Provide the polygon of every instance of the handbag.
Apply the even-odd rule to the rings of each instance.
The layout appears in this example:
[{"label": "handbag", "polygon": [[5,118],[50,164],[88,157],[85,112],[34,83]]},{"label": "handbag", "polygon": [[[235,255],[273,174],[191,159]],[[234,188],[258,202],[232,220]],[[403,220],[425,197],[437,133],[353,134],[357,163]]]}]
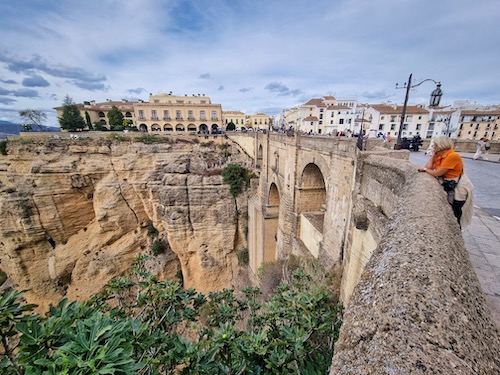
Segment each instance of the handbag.
[{"label": "handbag", "polygon": [[458,184],[458,181],[452,180],[443,180],[442,184],[445,191],[447,192],[454,191],[454,190]]}]

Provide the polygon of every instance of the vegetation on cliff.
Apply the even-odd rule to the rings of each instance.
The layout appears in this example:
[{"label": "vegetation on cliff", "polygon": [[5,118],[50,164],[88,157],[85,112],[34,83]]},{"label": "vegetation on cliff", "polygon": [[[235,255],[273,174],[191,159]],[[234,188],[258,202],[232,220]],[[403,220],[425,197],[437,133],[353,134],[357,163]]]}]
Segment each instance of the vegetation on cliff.
[{"label": "vegetation on cliff", "polygon": [[229,163],[222,171],[223,182],[230,186],[230,193],[235,197],[241,193],[243,189],[248,187],[250,184],[250,180],[252,176],[251,172],[246,169],[240,165],[235,163]]},{"label": "vegetation on cliff", "polygon": [[113,280],[102,294],[86,302],[61,301],[58,306],[52,306],[44,316],[32,314],[33,306],[20,303],[22,294],[14,291],[4,293],[0,299],[0,336],[2,341],[0,367],[5,374],[168,374],[172,373],[195,374],[273,374],[294,373],[327,374],[341,321],[341,308],[332,297],[332,292],[326,282],[301,270],[294,271],[288,281],[281,283],[267,300],[263,299],[258,288],[246,288],[241,298],[232,290],[211,293],[207,296],[183,289],[179,283],[171,281],[161,281],[144,270],[145,256],[139,256],[130,274]]}]

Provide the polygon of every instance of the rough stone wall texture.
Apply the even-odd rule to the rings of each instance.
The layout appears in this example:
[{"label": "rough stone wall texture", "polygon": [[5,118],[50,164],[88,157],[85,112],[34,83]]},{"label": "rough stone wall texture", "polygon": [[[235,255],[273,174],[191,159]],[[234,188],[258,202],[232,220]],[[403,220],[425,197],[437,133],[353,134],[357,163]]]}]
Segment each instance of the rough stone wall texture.
[{"label": "rough stone wall texture", "polygon": [[418,174],[412,164],[372,155],[360,162],[359,190],[364,197],[383,209],[389,219],[384,235],[367,264],[345,311],[345,318],[332,362],[331,374],[500,374],[500,338],[487,307],[479,282],[469,261],[460,231],[441,188],[431,176]]},{"label": "rough stone wall texture", "polygon": [[8,155],[0,157],[0,267],[18,289],[31,289],[27,294],[29,301],[40,304],[41,309],[65,296],[71,299],[83,299],[100,290],[107,281],[127,270],[138,253],[149,253],[153,241],[147,234],[147,227],[150,222],[159,230],[159,238],[168,244],[167,251],[151,262],[151,267],[162,277],[173,277],[178,269],[182,269],[185,285],[204,292],[231,286],[236,259],[232,249],[246,246],[246,197],[242,196],[236,200],[229,194],[228,186],[223,184],[220,173],[207,171],[207,166],[219,165],[223,159],[217,148],[182,142],[169,144],[145,144],[137,142],[112,142],[108,140],[85,140],[79,139],[35,142],[21,141],[8,143]]}]

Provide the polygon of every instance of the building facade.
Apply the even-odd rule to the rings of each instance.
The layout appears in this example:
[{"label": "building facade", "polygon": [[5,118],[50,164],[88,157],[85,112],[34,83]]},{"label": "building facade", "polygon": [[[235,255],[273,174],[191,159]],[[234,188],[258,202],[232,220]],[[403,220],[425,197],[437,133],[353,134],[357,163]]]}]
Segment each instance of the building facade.
[{"label": "building facade", "polygon": [[[98,122],[106,128],[110,128],[107,115],[114,105],[121,111],[125,119],[131,120],[131,125],[143,132],[168,133],[174,132],[179,133],[193,132],[205,134],[214,133],[225,129],[221,105],[212,103],[209,97],[203,95],[183,96],[176,96],[169,93],[150,94],[149,101],[140,101],[129,102],[125,100],[119,101],[108,101],[100,103],[93,101],[87,101],[82,104],[76,104],[81,116],[92,124]],[[55,107],[58,118],[62,115],[63,107]]]},{"label": "building facade", "polygon": [[175,96],[171,94],[160,93],[155,95],[150,95],[149,102],[138,101],[134,103],[135,124],[140,131],[149,132],[174,132],[178,133],[191,132],[201,133],[205,134],[217,132],[223,128],[222,109],[221,104],[212,104],[210,98],[205,96]]},{"label": "building facade", "polygon": [[459,123],[456,133],[456,139],[473,140],[477,140],[483,137],[492,140],[500,140],[500,134],[499,128],[500,124],[500,110],[497,109],[488,111],[484,110],[460,110]]}]

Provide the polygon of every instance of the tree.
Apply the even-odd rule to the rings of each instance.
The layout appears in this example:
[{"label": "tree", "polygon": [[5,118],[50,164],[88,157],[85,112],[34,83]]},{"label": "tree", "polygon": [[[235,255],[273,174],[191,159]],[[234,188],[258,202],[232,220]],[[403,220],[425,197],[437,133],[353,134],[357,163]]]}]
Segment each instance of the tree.
[{"label": "tree", "polygon": [[25,123],[22,125],[25,131],[32,131],[34,127],[38,127],[39,131],[45,130],[42,124],[47,118],[47,114],[40,110],[28,109],[19,111],[19,115]]},{"label": "tree", "polygon": [[232,122],[229,122],[226,128],[227,131],[234,131],[236,128],[235,124],[231,121]]},{"label": "tree", "polygon": [[113,105],[109,112],[108,112],[107,116],[109,120],[109,123],[111,127],[115,126],[123,126],[124,115],[120,111],[117,106]]},{"label": "tree", "polygon": [[67,94],[63,103],[63,111],[62,116],[58,118],[61,128],[65,130],[71,131],[82,130],[85,126],[85,122],[79,111],[78,107]]}]

